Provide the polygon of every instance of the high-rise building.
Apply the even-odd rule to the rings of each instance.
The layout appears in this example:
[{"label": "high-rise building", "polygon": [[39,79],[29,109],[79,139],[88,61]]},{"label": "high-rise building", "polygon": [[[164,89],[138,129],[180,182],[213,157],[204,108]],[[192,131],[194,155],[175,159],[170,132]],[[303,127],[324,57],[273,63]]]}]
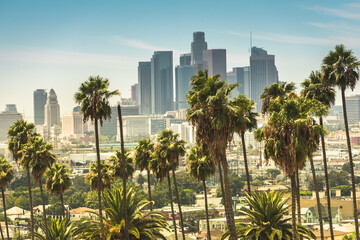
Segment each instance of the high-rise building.
[{"label": "high-rise building", "polygon": [[188,106],[186,98],[186,94],[190,89],[190,82],[191,78],[195,73],[195,69],[193,65],[190,65],[191,61],[191,54],[182,54],[180,57],[180,65],[176,66],[175,69],[175,95],[176,109],[188,108]]},{"label": "high-rise building", "polygon": [[212,76],[216,74],[220,74],[221,75],[220,79],[225,80],[226,80],[226,49],[212,49],[210,50],[204,50],[203,53],[203,70],[207,69],[209,74],[207,75]]},{"label": "high-rise building", "polygon": [[43,89],[39,89],[35,90],[33,95],[34,107],[34,121],[35,125],[43,125],[44,123],[45,115],[44,111],[44,107],[46,103],[47,98],[47,94],[45,90]]},{"label": "high-rise building", "polygon": [[0,114],[0,141],[6,141],[7,137],[8,128],[16,121],[22,119],[22,115],[19,113],[18,112],[16,108],[16,105],[12,104],[7,104],[5,109],[6,110],[1,113]]},{"label": "high-rise building", "polygon": [[132,85],[131,86],[131,96],[132,102],[133,100],[136,104],[137,106],[139,103],[139,84],[134,84]]},{"label": "high-rise building", "polygon": [[261,112],[261,103],[260,96],[264,88],[278,81],[278,74],[277,69],[275,65],[275,55],[268,55],[266,50],[262,49],[263,48],[252,47],[251,51],[250,62],[250,74],[251,78],[250,95],[251,99],[256,102],[256,108],[257,112]]},{"label": "high-rise building", "polygon": [[346,105],[348,121],[354,121],[359,122],[360,120],[360,95],[354,95],[346,97]]},{"label": "high-rise building", "polygon": [[237,67],[233,68],[232,72],[228,72],[227,75],[227,82],[230,84],[239,84],[239,86],[235,88],[232,92],[232,97],[236,97],[239,94],[244,94],[248,96],[249,98],[250,94],[250,69],[247,65],[247,67]]},{"label": "high-rise building", "polygon": [[151,114],[151,101],[152,103],[151,94],[151,62],[139,62],[138,69],[138,74],[139,94],[139,99],[138,99],[140,107],[140,113],[143,114]]},{"label": "high-rise building", "polygon": [[151,61],[151,104],[152,114],[163,114],[167,111],[172,110],[174,106],[173,91],[173,51],[156,51],[153,55]]},{"label": "high-rise building", "polygon": [[62,116],[62,134],[72,135],[79,134],[83,134],[83,115],[79,112],[73,111],[75,112],[68,113]]},{"label": "high-rise building", "polygon": [[46,103],[44,107],[45,115],[45,124],[49,130],[53,125],[61,125],[60,118],[60,105],[59,107],[57,96],[54,90],[52,89],[51,89],[47,97],[47,99]]},{"label": "high-rise building", "polygon": [[205,33],[203,32],[194,32],[193,35],[193,41],[191,44],[191,64],[194,65],[196,71],[203,69],[203,51],[206,50],[207,50],[207,42],[205,42]]}]

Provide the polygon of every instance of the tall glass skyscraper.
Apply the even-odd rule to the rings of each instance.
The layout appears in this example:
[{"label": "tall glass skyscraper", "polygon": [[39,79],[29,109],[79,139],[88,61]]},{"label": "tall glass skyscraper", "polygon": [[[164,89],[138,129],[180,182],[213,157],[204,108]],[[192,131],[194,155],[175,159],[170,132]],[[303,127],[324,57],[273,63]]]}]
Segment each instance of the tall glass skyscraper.
[{"label": "tall glass skyscraper", "polygon": [[190,82],[191,78],[195,73],[195,68],[191,63],[191,54],[182,54],[180,57],[180,65],[176,66],[175,69],[175,97],[176,107],[177,109],[188,108],[187,100],[186,99],[186,94],[190,89]]},{"label": "tall glass skyscraper", "polygon": [[138,102],[139,100],[140,106],[140,113],[143,114],[148,115],[146,114],[151,114],[151,68],[151,62],[139,62],[138,69],[138,75],[139,93],[140,91]]},{"label": "tall glass skyscraper", "polygon": [[44,107],[46,103],[47,98],[47,94],[45,90],[43,89],[39,89],[35,90],[33,95],[34,105],[34,121],[35,125],[43,125],[44,123],[45,115],[44,111]]},{"label": "tall glass skyscraper", "polygon": [[278,74],[277,69],[275,65],[275,55],[268,55],[266,51],[261,48],[253,47],[252,46],[250,60],[251,83],[250,90],[251,98],[256,104],[256,108],[257,112],[261,111],[261,104],[260,96],[264,88],[278,81]]},{"label": "tall glass skyscraper", "polygon": [[228,72],[227,75],[227,82],[230,84],[239,84],[239,86],[235,88],[232,92],[232,96],[230,97],[237,97],[238,94],[244,94],[248,96],[249,98],[250,94],[250,70],[249,66],[245,67],[235,67],[232,72]]},{"label": "tall glass skyscraper", "polygon": [[204,50],[203,53],[203,70],[207,69],[208,71],[209,76],[212,76],[216,74],[220,74],[221,75],[220,79],[225,80],[226,80],[226,49],[212,49],[210,50]]},{"label": "tall glass skyscraper", "polygon": [[195,66],[196,70],[197,71],[203,69],[203,51],[206,50],[207,50],[207,42],[205,42],[205,33],[203,32],[194,32],[193,35],[193,41],[191,44],[191,64]]},{"label": "tall glass skyscraper", "polygon": [[171,111],[174,107],[173,90],[173,51],[156,51],[153,55],[151,61],[151,104],[152,114],[163,114],[167,111]]}]

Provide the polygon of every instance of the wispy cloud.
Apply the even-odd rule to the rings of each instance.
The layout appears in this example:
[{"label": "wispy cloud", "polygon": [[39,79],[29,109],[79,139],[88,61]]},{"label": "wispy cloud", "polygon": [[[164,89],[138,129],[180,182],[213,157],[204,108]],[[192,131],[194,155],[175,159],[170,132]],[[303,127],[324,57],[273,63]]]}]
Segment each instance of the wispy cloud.
[{"label": "wispy cloud", "polygon": [[360,20],[360,3],[356,2],[352,3],[346,4],[339,8],[329,8],[320,6],[316,6],[308,8],[307,6],[307,9],[318,12],[324,14],[338,17],[346,19],[356,20]]}]

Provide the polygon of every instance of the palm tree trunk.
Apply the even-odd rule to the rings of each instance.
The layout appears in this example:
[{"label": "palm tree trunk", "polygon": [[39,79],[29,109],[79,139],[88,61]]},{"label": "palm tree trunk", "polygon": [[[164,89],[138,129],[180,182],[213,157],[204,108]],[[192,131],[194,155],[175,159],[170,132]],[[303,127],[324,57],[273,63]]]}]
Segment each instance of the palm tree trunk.
[{"label": "palm tree trunk", "polygon": [[[105,235],[103,221],[102,208],[101,191],[102,191],[101,187],[102,183],[101,166],[100,156],[99,139],[98,124],[98,120],[96,116],[95,119],[95,131],[96,149],[97,156],[98,176],[98,196],[99,210],[99,214],[101,233],[101,238],[104,240],[105,240]],[[95,111],[96,113],[96,108]]]},{"label": "palm tree trunk", "polygon": [[320,205],[320,201],[318,188],[316,176],[313,160],[313,159],[311,156],[309,159],[310,161],[312,174],[313,176],[313,183],[315,190],[316,194],[316,198],[318,209],[319,221],[320,229],[321,239],[325,239],[324,238],[323,221],[321,209]]},{"label": "palm tree trunk", "polygon": [[33,203],[31,189],[31,182],[30,171],[28,168],[27,173],[28,186],[29,196],[30,211],[31,223],[31,239],[34,240],[34,224],[33,207]]},{"label": "palm tree trunk", "polygon": [[175,239],[178,240],[177,231],[175,217],[173,203],[173,198],[171,185],[170,174],[168,174],[168,186],[170,198],[171,207],[172,215],[174,230],[175,235]]},{"label": "palm tree trunk", "polygon": [[178,191],[176,179],[175,172],[176,171],[172,170],[173,175],[173,179],[175,188],[175,192],[178,204],[180,219],[180,225],[182,232],[183,240],[185,240],[185,236],[183,223],[183,219],[181,207],[179,193]]},{"label": "palm tree trunk", "polygon": [[48,239],[48,228],[46,215],[45,202],[44,196],[43,194],[43,190],[41,180],[40,178],[40,184],[39,182],[41,196],[43,208],[43,216],[45,228],[45,231],[46,239]]},{"label": "palm tree trunk", "polygon": [[[323,158],[324,170],[325,178],[326,190],[327,200],[327,204],[329,220],[329,226],[331,237],[332,240],[334,240],[334,236],[332,220],[331,203],[331,199],[329,182],[328,175],[327,163],[326,150],[325,142],[324,137],[324,133],[321,133],[321,139]],[[323,126],[323,119],[324,118],[320,117],[320,126],[324,127]]]},{"label": "palm tree trunk", "polygon": [[62,208],[63,216],[65,219],[65,209],[63,197],[63,195],[61,192],[60,196]]},{"label": "palm tree trunk", "polygon": [[360,240],[359,231],[358,214],[357,210],[356,195],[355,181],[354,170],[354,166],[352,156],[351,146],[350,139],[348,124],[347,114],[345,96],[345,88],[341,88],[342,99],[343,111],[345,130],[346,134],[347,142],[349,157],[350,168],[352,187],[353,199],[354,217],[356,233],[356,236],[357,240]]},{"label": "palm tree trunk", "polygon": [[299,175],[299,171],[297,170],[299,170],[297,167],[296,173],[296,177],[297,189],[296,187],[297,193],[297,201],[298,217],[298,223],[301,224],[301,208],[300,199],[301,201],[300,196],[301,198],[300,193],[300,186]]},{"label": "palm tree trunk", "polygon": [[222,162],[224,174],[224,188],[225,194],[224,199],[225,211],[227,223],[229,229],[230,235],[229,239],[231,240],[235,240],[237,239],[235,223],[234,217],[232,200],[229,182],[228,175],[228,169],[226,157],[225,155]]},{"label": "palm tree trunk", "polygon": [[151,184],[150,175],[150,171],[148,168],[147,170],[148,186],[148,192],[150,204],[150,211],[152,211],[153,203],[152,204],[151,191]]},{"label": "palm tree trunk", "polygon": [[118,113],[119,122],[120,132],[121,143],[122,161],[122,168],[123,188],[123,200],[124,212],[125,230],[125,234],[126,240],[129,240],[128,224],[127,209],[127,201],[126,196],[127,192],[126,185],[127,178],[126,174],[126,170],[125,155],[124,157],[125,151],[124,146],[123,131],[123,127],[122,118],[121,107],[119,103],[117,107]]},{"label": "palm tree trunk", "polygon": [[250,180],[250,176],[248,166],[246,150],[246,146],[245,142],[244,133],[241,133],[242,144],[243,152],[244,161],[245,167],[246,176],[248,192],[250,195],[251,191]]},{"label": "palm tree trunk", "polygon": [[222,194],[223,201],[225,204],[225,194],[223,182],[222,172],[222,168],[220,162],[218,164],[219,175],[220,183]]},{"label": "palm tree trunk", "polygon": [[211,240],[210,226],[209,219],[208,207],[207,196],[207,191],[205,179],[203,181],[204,194],[205,202],[206,217],[207,225],[207,239],[210,240]]},{"label": "palm tree trunk", "polygon": [[292,200],[292,239],[295,240],[297,239],[296,219],[296,184],[295,176],[293,175],[291,176],[290,177],[291,182]]},{"label": "palm tree trunk", "polygon": [[7,218],[6,205],[5,199],[4,188],[1,189],[2,193],[3,205],[4,213],[5,221],[7,236],[8,239],[10,239],[9,235],[8,224]]},{"label": "palm tree trunk", "polygon": [[0,230],[1,236],[3,240],[5,239],[4,236],[1,224],[0,225]]}]

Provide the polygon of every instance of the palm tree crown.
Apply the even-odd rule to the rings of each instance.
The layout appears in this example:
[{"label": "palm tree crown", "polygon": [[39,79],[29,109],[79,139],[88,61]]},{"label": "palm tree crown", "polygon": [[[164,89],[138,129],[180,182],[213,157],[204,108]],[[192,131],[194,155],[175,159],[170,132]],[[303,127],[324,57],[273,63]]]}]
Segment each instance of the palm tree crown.
[{"label": "palm tree crown", "polygon": [[[100,190],[102,191],[106,189],[109,189],[113,180],[113,172],[110,165],[106,163],[103,161],[101,161],[101,185]],[[85,179],[90,185],[91,190],[99,190],[98,177],[98,169],[97,162],[95,162],[91,165],[90,170],[90,172],[85,175]]]},{"label": "palm tree crown", "polygon": [[216,169],[215,165],[213,161],[211,161],[209,151],[207,148],[207,146],[203,144],[203,145],[199,146],[195,146],[190,149],[190,152],[188,156],[188,169],[189,173],[193,178],[199,182],[200,181],[204,181],[214,174],[215,174]]},{"label": "palm tree crown", "polygon": [[149,168],[149,164],[152,157],[154,147],[154,143],[152,143],[150,139],[145,139],[147,138],[139,140],[138,144],[135,148],[134,154],[135,164],[136,168],[140,169],[141,171],[150,169]]},{"label": "palm tree crown", "polygon": [[57,195],[59,195],[65,192],[71,186],[71,182],[68,171],[65,166],[66,165],[55,163],[51,168],[46,171],[47,180],[46,181],[46,189],[52,193],[54,193]]},{"label": "palm tree crown", "polygon": [[[51,219],[51,220],[48,224],[47,228],[49,233],[47,239],[44,235],[37,232],[35,234],[36,239],[41,240],[60,240],[58,239],[65,240],[71,240],[75,238],[73,238],[74,230],[74,223],[69,221],[67,218],[63,218],[61,221],[58,219]],[[39,225],[43,232],[45,231],[45,227],[43,222],[42,221]]]},{"label": "palm tree crown", "polygon": [[[114,155],[109,158],[109,160],[112,164],[111,168],[113,172],[114,177],[117,178],[121,178],[122,176],[122,154],[121,150],[116,150]],[[125,170],[126,178],[132,177],[132,176],[134,172],[135,171],[132,157],[130,156],[131,152],[129,152],[126,148],[124,154],[125,161],[126,167],[125,165]]]},{"label": "palm tree crown", "polygon": [[0,157],[0,187],[1,189],[6,188],[14,177],[14,172],[12,164],[9,163],[7,159],[3,158]]},{"label": "palm tree crown", "polygon": [[287,97],[287,95],[295,90],[295,84],[293,83],[280,83],[276,82],[271,85],[264,88],[263,92],[260,96],[260,100],[261,98],[263,100],[262,107],[261,111],[263,115],[267,112],[268,108],[271,103],[271,101],[278,97],[283,98]]}]

